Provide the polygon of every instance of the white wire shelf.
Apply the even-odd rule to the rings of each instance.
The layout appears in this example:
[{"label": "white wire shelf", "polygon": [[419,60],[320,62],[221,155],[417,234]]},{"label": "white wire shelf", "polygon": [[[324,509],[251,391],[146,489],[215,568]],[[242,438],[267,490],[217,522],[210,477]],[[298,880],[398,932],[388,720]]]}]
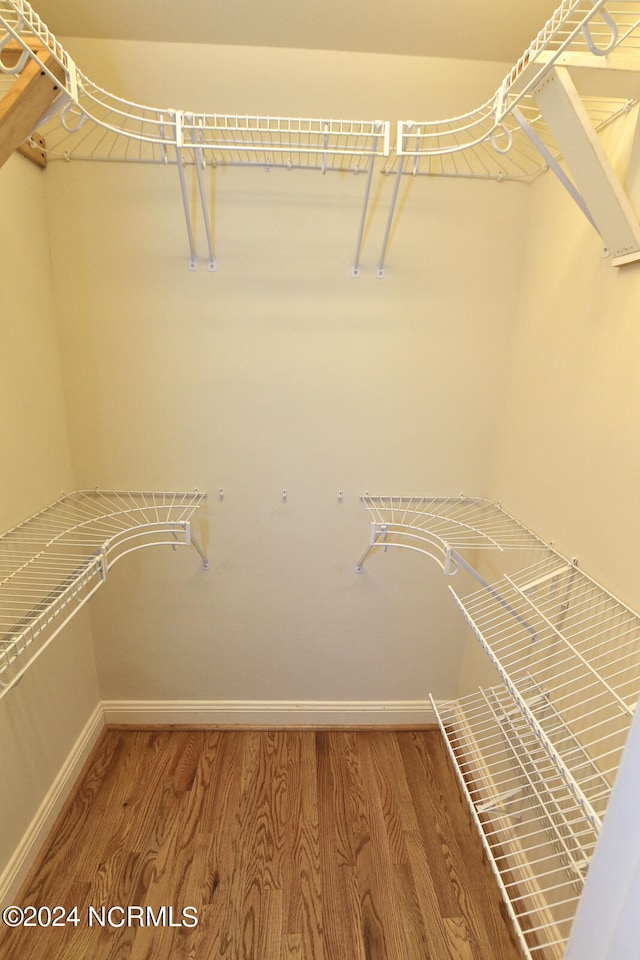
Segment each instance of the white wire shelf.
[{"label": "white wire shelf", "polygon": [[[35,62],[61,91],[38,126],[39,143],[28,156],[168,165],[177,168],[189,242],[189,268],[197,269],[195,216],[203,218],[209,270],[216,270],[208,189],[203,174],[207,167],[237,166],[365,173],[365,185],[352,276],[360,276],[360,256],[369,202],[371,181],[376,161],[394,157],[381,170],[396,174],[376,275],[384,277],[384,265],[402,174],[528,181],[550,166],[604,240],[615,266],[640,260],[640,232],[635,214],[616,186],[608,162],[599,155],[595,180],[585,160],[593,150],[582,142],[630,109],[639,95],[637,78],[640,73],[640,0],[564,0],[489,100],[469,112],[443,120],[399,121],[395,148],[391,150],[389,121],[196,113],[144,105],[116,96],[100,87],[82,73],[26,0],[0,0],[0,50],[15,45],[9,62],[0,58],[0,87],[13,83],[26,61]],[[597,75],[606,82],[579,94],[580,108],[563,98],[562,83],[553,85],[541,99],[540,91],[559,65]],[[573,152],[584,183],[576,185],[559,165],[559,155]],[[197,184],[196,214],[185,179],[185,168],[192,168]],[[609,210],[609,220],[592,214],[594,203]],[[566,115],[577,118],[581,127],[567,133]],[[558,128],[558,109],[566,113]],[[56,65],[45,62],[52,54]]]},{"label": "white wire shelf", "polygon": [[504,681],[515,702],[556,763],[567,771],[568,785],[576,792],[596,827],[601,824],[640,691],[640,617],[557,553],[537,564],[462,599],[450,588],[454,601]]},{"label": "white wire shelf", "polygon": [[[414,175],[530,180],[546,167],[546,159],[526,132],[526,125],[550,154],[557,156],[558,152],[532,94],[544,76],[554,65],[568,62],[594,63],[606,57],[606,67],[613,67],[623,59],[626,66],[635,60],[635,69],[640,69],[640,0],[564,0],[544,26],[490,99],[469,112],[443,120],[399,121],[394,162],[387,170]],[[610,96],[604,94],[583,96],[582,102],[595,128],[601,129],[630,107],[635,99],[628,95]]]},{"label": "white wire shelf", "polygon": [[[209,195],[212,185],[205,182],[204,171],[219,166],[229,166],[315,170],[324,174],[336,171],[366,174],[360,223],[351,275],[359,277],[359,262],[374,167],[377,158],[389,156],[390,128],[389,121],[197,113],[144,105],[117,96],[100,87],[83,74],[26,0],[0,0],[0,74],[5,92],[17,78],[25,63],[33,60],[61,91],[37,126],[45,145],[40,151],[50,160],[54,159],[167,165],[177,170],[188,236],[190,269],[195,270],[200,259],[196,247],[195,216],[202,217],[209,270],[216,271]],[[184,172],[189,167],[195,178],[198,212],[194,212]],[[51,54],[65,73],[62,82],[45,60]],[[11,45],[16,48],[3,63],[2,49]]]},{"label": "white wire shelf", "polygon": [[155,163],[161,163],[276,166],[330,170],[366,170],[371,156],[387,156],[389,151],[389,122],[379,121],[293,118],[189,112],[145,105],[119,97],[100,87],[83,73],[26,0],[0,0],[0,24],[4,29],[6,39],[20,44],[27,54],[40,62],[33,41],[52,51],[66,73],[63,102],[59,102],[55,117],[40,129],[46,137],[48,158]]},{"label": "white wire shelf", "polygon": [[0,536],[0,697],[14,686],[27,669],[66,624],[103,583],[111,566],[126,554],[144,547],[165,544],[194,544],[207,568],[208,562],[199,545],[191,535],[190,519],[206,495],[200,492],[96,491],[69,493]]},{"label": "white wire shelf", "polygon": [[561,960],[598,834],[578,798],[568,790],[564,779],[524,717],[515,708],[507,689],[496,687],[457,701],[432,704],[457,774],[526,957],[532,960]]},{"label": "white wire shelf", "polygon": [[398,547],[417,551],[435,560],[447,575],[454,575],[461,565],[469,568],[461,553],[478,550],[548,550],[548,545],[510,515],[498,504],[484,498],[451,497],[372,496],[368,494],[361,497],[371,517],[370,543],[355,567],[360,572],[367,557],[377,547]]},{"label": "white wire shelf", "polygon": [[[482,586],[463,599],[449,586],[452,598],[500,676],[502,684],[458,700],[433,705],[457,773],[526,956],[532,960],[562,959],[592,854],[596,844],[640,692],[640,616],[496,504],[484,499],[462,498],[371,497],[362,498],[372,518],[370,543],[357,568],[376,547],[398,546],[431,556],[445,573],[454,574],[462,565]],[[483,579],[461,553],[486,550],[501,552],[516,551],[500,564],[509,571],[490,584]]]},{"label": "white wire shelf", "polygon": [[[595,135],[622,114],[630,110],[640,96],[640,0],[563,0],[491,98],[472,111],[442,120],[399,121],[392,158],[382,171],[394,175],[393,192],[376,273],[379,278],[385,275],[385,258],[403,175],[523,181],[531,181],[544,170],[551,169],[599,233],[616,266],[640,260],[640,236],[636,214],[616,180],[616,176]],[[579,92],[570,77],[557,81],[557,67],[579,72]],[[571,158],[569,176],[559,162]],[[594,155],[598,163],[589,162]]]}]

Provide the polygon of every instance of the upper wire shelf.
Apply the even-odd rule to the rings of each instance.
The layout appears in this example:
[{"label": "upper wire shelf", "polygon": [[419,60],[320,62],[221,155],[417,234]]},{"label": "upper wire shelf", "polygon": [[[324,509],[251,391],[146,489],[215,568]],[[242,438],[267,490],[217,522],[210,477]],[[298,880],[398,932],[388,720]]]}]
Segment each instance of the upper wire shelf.
[{"label": "upper wire shelf", "polygon": [[[549,128],[548,104],[546,121],[536,99],[538,89],[558,64],[572,67],[599,64],[623,78],[623,84],[596,84],[597,91],[581,91],[581,123],[601,129],[633,106],[636,93],[640,45],[640,0],[564,0],[488,101],[472,111],[440,121],[399,121],[393,152],[388,121],[198,113],[147,106],[113,95],[86,78],[26,0],[0,0],[0,86],[12,83],[27,60],[34,61],[60,92],[39,122],[37,152],[40,157],[170,165],[178,171],[189,244],[189,268],[195,270],[199,260],[195,220],[202,218],[209,270],[216,271],[211,205],[203,173],[207,166],[237,166],[365,173],[364,195],[351,273],[360,277],[360,260],[370,199],[372,175],[378,159],[393,157],[381,170],[396,174],[375,276],[382,278],[402,174],[527,181],[551,167],[606,241],[614,266],[637,260],[640,248],[635,214],[623,203],[603,172],[597,181],[615,215],[605,229],[598,226],[584,197],[559,166],[559,150]],[[191,167],[198,184],[196,202],[185,181],[185,167]],[[1,58],[4,47],[12,52],[8,60]],[[4,144],[9,153],[21,144]]]},{"label": "upper wire shelf", "polygon": [[[28,56],[40,61],[37,50],[32,49],[34,40],[51,51],[67,74],[62,97],[58,99],[55,116],[38,129],[46,137],[46,154],[51,158],[170,164],[255,165],[271,167],[361,171],[366,169],[372,157],[389,155],[389,123],[382,121],[321,119],[196,113],[144,105],[117,96],[103,89],[85,76],[26,0],[0,0],[0,23],[6,32],[0,46],[10,40],[20,45]],[[13,69],[4,76],[14,77]]]},{"label": "upper wire shelf", "polygon": [[[557,149],[532,95],[545,74],[555,65],[567,62],[566,57],[582,58],[582,63],[606,60],[607,66],[613,66],[618,58],[629,55],[637,57],[640,50],[640,0],[564,0],[506,76],[493,96],[480,106],[464,114],[437,121],[399,121],[394,161],[385,172],[394,170],[403,174],[497,179],[530,180],[547,166],[539,146],[550,155],[557,155]],[[595,128],[601,129],[630,107],[634,100],[628,96],[582,96],[582,102]]]},{"label": "upper wire shelf", "polygon": [[[45,116],[36,120],[41,145],[37,149],[50,159],[109,161],[173,166],[178,173],[189,246],[189,269],[196,270],[199,260],[196,231],[196,217],[202,218],[209,271],[216,271],[211,205],[203,173],[207,167],[232,166],[313,170],[322,172],[337,171],[366,174],[359,228],[351,271],[354,278],[360,276],[360,258],[374,166],[378,157],[388,157],[390,146],[390,123],[386,121],[197,113],[147,106],[118,97],[95,84],[79,70],[66,51],[25,0],[0,0],[0,26],[5,32],[0,37],[0,77],[8,84],[13,83],[27,61],[36,61],[42,75],[53,81],[57,94]],[[193,211],[192,196],[186,182],[185,168],[190,168],[195,176],[198,200]],[[2,51],[7,46],[11,55],[3,62]],[[63,79],[55,75],[54,66],[64,71]]]},{"label": "upper wire shelf", "polygon": [[69,493],[0,536],[0,696],[12,687],[79,608],[85,604],[105,580],[109,567],[126,554],[144,547],[163,544],[194,544],[207,568],[209,563],[191,533],[190,520],[206,495],[200,492],[142,492],[97,490]]},{"label": "upper wire shelf", "polygon": [[484,498],[452,497],[374,496],[366,494],[361,498],[371,516],[371,529],[369,545],[355,567],[359,573],[370,552],[379,545],[385,549],[391,546],[416,550],[434,559],[446,574],[456,574],[460,564],[468,567],[460,551],[487,550],[547,550],[548,545],[511,516],[498,504]]}]

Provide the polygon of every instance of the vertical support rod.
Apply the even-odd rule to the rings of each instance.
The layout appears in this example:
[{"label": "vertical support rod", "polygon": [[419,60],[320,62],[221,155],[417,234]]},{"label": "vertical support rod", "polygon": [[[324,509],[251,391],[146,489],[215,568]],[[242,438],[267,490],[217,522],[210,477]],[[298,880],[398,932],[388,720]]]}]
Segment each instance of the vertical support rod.
[{"label": "vertical support rod", "polygon": [[378,136],[374,137],[370,159],[364,196],[355,254],[354,262],[352,268],[352,277],[357,279],[360,275],[360,264],[359,262],[370,193],[372,178],[375,162],[376,152],[378,140]]},{"label": "vertical support rod", "polygon": [[210,563],[208,558],[196,538],[191,533],[190,538],[190,544],[195,548],[201,559],[203,565],[203,569],[208,570],[210,569]]},{"label": "vertical support rod", "polygon": [[190,256],[189,261],[189,269],[195,271],[197,268],[197,258],[193,233],[193,226],[190,213],[182,158],[183,136],[182,130],[183,118],[182,111],[177,111],[173,112],[174,120],[176,158],[187,230]]},{"label": "vertical support rod", "polygon": [[384,234],[381,252],[378,264],[376,270],[376,277],[380,279],[384,277],[384,263],[391,227],[395,212],[399,187],[403,170],[404,160],[404,144],[405,140],[403,131],[402,122],[400,121],[398,126],[400,145],[400,149],[398,152],[398,164],[391,202]]},{"label": "vertical support rod", "polygon": [[198,189],[209,255],[208,269],[213,272],[216,270],[216,261],[214,253],[210,225],[210,220],[207,206],[203,180],[202,175],[202,170],[205,169],[205,164],[202,143],[197,142],[195,128],[195,119],[192,115],[191,120],[191,137],[194,144],[194,159]]}]

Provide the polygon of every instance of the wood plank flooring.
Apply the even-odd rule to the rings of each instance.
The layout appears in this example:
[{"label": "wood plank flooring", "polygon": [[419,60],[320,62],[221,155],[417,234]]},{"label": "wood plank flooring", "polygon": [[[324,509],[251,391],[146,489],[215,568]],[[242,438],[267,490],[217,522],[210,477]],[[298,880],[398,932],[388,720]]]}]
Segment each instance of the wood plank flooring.
[{"label": "wood plank flooring", "polygon": [[77,923],[0,929],[0,958],[39,960],[351,960],[522,960],[503,906],[437,731],[321,731],[135,730],[105,729],[86,771],[51,834],[16,902],[22,907],[77,908]]}]

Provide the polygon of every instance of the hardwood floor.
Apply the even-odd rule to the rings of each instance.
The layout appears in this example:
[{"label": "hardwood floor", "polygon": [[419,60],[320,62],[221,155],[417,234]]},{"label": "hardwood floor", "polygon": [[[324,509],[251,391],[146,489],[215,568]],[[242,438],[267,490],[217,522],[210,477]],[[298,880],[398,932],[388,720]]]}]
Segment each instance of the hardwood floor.
[{"label": "hardwood floor", "polygon": [[[23,907],[65,908],[56,914],[61,926],[0,928],[0,957],[36,960],[358,960],[522,960],[502,904],[437,731],[145,731],[105,730],[83,777],[52,832],[16,903]],[[69,924],[62,917],[77,906]],[[38,918],[45,924],[50,920],[45,909]]]}]

